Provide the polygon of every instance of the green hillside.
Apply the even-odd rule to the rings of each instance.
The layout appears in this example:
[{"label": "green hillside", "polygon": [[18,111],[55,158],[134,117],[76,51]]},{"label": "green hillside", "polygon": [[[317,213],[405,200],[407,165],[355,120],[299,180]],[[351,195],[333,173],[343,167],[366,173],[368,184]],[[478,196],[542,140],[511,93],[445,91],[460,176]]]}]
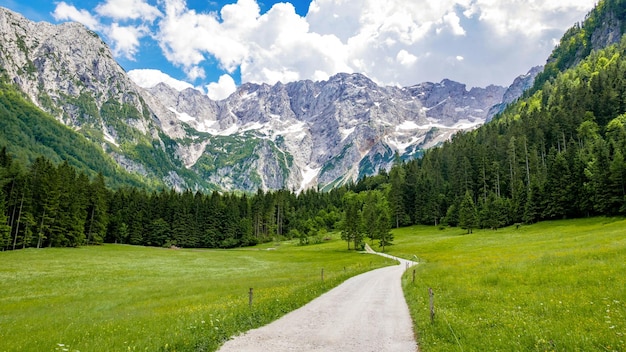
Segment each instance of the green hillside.
[{"label": "green hillside", "polygon": [[548,81],[538,91],[510,106],[491,122],[472,132],[458,134],[440,148],[431,149],[420,159],[397,165],[396,178],[391,180],[391,200],[395,217],[403,224],[433,224],[441,222],[465,228],[470,232],[474,228],[495,228],[515,223],[596,215],[614,215],[626,213],[626,99],[626,39],[619,44],[592,53],[579,64]]},{"label": "green hillside", "polygon": [[[559,43],[548,59],[543,72],[536,77],[534,88],[529,92],[533,93],[542,88],[543,84],[548,81],[555,78],[559,73],[575,66],[594,51],[614,43],[616,40],[618,43],[621,36],[626,30],[626,1],[622,0],[605,0],[599,2],[593,10],[586,16],[585,21],[581,24],[577,24],[572,27],[564,34]],[[618,32],[611,38],[603,38],[602,32]]]},{"label": "green hillside", "polygon": [[116,188],[120,186],[148,187],[162,185],[160,181],[148,179],[136,175],[132,175],[120,168],[115,161],[105,154],[100,146],[88,140],[82,135],[63,125],[25,99],[22,93],[13,86],[3,81],[0,85],[0,132],[0,146],[5,146],[8,152],[24,165],[29,165],[36,159],[42,156],[56,164],[66,161],[75,168],[93,178],[99,173],[103,175],[108,185]]}]

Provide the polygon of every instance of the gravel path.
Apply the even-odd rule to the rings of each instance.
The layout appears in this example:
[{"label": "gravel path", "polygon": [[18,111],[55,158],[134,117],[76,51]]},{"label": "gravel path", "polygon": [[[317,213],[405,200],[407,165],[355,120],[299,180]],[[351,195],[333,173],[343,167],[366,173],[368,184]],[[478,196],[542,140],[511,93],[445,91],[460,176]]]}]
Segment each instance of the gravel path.
[{"label": "gravel path", "polygon": [[346,352],[383,351],[414,352],[418,350],[414,337],[409,311],[401,287],[401,276],[406,268],[416,263],[396,258],[400,261],[399,265],[377,269],[351,278],[335,288],[302,307],[263,327],[249,331],[225,343],[219,351],[223,352],[268,351],[337,351]]}]

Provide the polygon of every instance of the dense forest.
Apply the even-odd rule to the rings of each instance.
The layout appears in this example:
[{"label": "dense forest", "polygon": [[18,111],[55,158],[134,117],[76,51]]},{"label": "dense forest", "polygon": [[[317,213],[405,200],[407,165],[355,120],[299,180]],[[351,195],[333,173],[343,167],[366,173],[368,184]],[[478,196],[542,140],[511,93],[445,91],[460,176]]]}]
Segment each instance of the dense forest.
[{"label": "dense forest", "polygon": [[[458,134],[439,147],[428,150],[421,158],[404,162],[399,158],[392,169],[327,192],[311,189],[298,194],[282,190],[252,194],[183,192],[125,185],[114,187],[104,181],[118,172],[107,168],[109,176],[86,174],[83,168],[88,158],[68,152],[68,159],[62,162],[39,156],[25,164],[3,149],[0,155],[0,249],[54,246],[76,246],[106,242],[138,245],[225,248],[251,245],[280,238],[299,238],[301,245],[322,241],[327,231],[340,231],[349,248],[359,248],[366,237],[375,240],[383,247],[394,242],[388,228],[417,224],[463,227],[470,234],[475,227],[495,229],[507,225],[552,219],[626,214],[626,39],[603,50],[584,52],[589,45],[590,29],[612,8],[619,10],[611,17],[622,19],[626,14],[621,0],[603,1],[588,17],[588,21],[571,29],[552,55],[548,69],[532,90],[489,123],[474,131]],[[8,102],[1,114],[24,120],[25,114],[9,108]],[[6,94],[0,97],[13,101],[18,98]]]},{"label": "dense forest", "polygon": [[[357,222],[355,235],[348,234],[346,239],[360,245],[363,233],[372,239],[381,234],[382,246],[390,243],[389,216],[383,195],[378,191],[366,192],[370,196],[361,202],[361,197],[342,188],[330,192],[306,191],[297,195],[290,191],[258,192],[252,195],[221,194],[217,192],[207,194],[169,190],[149,191],[139,188],[126,187],[114,191],[107,188],[101,175],[91,180],[84,174],[78,172],[66,162],[56,166],[43,157],[38,158],[26,169],[9,155],[4,147],[0,152],[0,216],[0,248],[7,249],[55,246],[78,246],[88,244],[100,244],[104,242],[154,246],[165,246],[223,248],[252,245],[278,238],[299,238],[301,245],[322,241],[325,232],[338,228],[342,222],[343,203],[347,200],[361,211],[362,202],[373,215],[361,225],[361,217],[348,219]],[[362,225],[370,227],[361,232]]]}]

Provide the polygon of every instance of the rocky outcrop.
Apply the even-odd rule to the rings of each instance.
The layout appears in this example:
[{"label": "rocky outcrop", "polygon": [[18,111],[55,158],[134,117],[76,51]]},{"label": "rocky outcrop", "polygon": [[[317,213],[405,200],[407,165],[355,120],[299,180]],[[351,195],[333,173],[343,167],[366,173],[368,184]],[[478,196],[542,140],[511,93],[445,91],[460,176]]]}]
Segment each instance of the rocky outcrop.
[{"label": "rocky outcrop", "polygon": [[543,71],[543,66],[532,67],[526,75],[518,76],[505,92],[501,102],[493,106],[489,111],[486,120],[488,123],[496,115],[502,112],[507,106],[515,101],[522,96],[524,92],[532,87],[536,76]]}]

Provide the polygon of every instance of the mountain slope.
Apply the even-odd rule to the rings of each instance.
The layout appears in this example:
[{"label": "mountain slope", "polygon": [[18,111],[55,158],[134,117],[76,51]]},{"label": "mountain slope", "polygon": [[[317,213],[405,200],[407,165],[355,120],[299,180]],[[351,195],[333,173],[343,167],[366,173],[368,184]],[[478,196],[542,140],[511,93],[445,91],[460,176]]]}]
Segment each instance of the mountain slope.
[{"label": "mountain slope", "polygon": [[531,93],[541,89],[544,83],[554,78],[560,73],[577,65],[593,51],[602,49],[610,45],[619,43],[626,29],[626,0],[604,0],[598,2],[596,6],[586,17],[583,23],[576,24],[565,33],[548,59],[544,69],[537,77]]},{"label": "mountain slope", "polygon": [[[205,176],[227,188],[234,184],[250,191],[249,184],[257,183],[230,165],[221,165],[220,160],[229,159],[232,143],[240,143],[240,149],[248,149],[252,154],[232,164],[245,165],[244,169],[261,170],[257,174],[263,188],[279,188],[302,189],[312,185],[335,185],[376,173],[381,169],[390,167],[395,152],[406,158],[417,156],[422,150],[443,142],[457,131],[474,128],[484,123],[492,106],[501,102],[505,91],[503,87],[472,88],[469,92],[464,85],[448,80],[437,83],[425,83],[406,88],[380,87],[361,74],[338,74],[323,82],[302,81],[285,84],[268,85],[244,84],[225,100],[214,102],[200,92],[190,89],[179,92],[162,83],[146,90],[175,113],[180,119],[197,130],[213,135],[203,152],[186,160],[193,170],[211,170]],[[216,141],[228,145],[224,150],[212,147]],[[213,165],[207,165],[211,160],[218,161]],[[237,180],[228,176],[244,178]]]},{"label": "mountain slope", "polygon": [[127,170],[147,179],[148,183],[162,183],[182,187],[193,186],[193,182],[201,182],[193,173],[188,171],[176,157],[170,136],[184,136],[183,126],[171,115],[163,114],[157,117],[152,111],[153,102],[145,102],[143,90],[134,84],[114,59],[108,47],[97,35],[78,23],[67,23],[56,26],[45,22],[34,23],[17,14],[5,9],[0,9],[0,65],[3,74],[29,98],[33,103],[101,148]]},{"label": "mountain slope", "polygon": [[0,134],[0,146],[6,147],[8,152],[16,156],[20,160],[29,164],[39,156],[43,156],[57,163],[65,161],[79,170],[93,178],[96,172],[101,173],[111,187],[124,186],[147,187],[162,185],[158,182],[152,185],[141,179],[126,172],[111,158],[104,153],[101,148],[49,116],[26,100],[15,87],[0,81],[0,130],[4,132]]}]

